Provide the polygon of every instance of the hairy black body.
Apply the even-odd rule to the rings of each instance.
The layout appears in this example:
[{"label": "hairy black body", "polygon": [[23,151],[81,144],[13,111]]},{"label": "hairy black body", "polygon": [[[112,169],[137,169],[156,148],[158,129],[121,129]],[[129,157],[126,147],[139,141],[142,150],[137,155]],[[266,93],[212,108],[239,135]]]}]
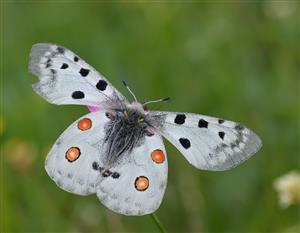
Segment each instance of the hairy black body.
[{"label": "hairy black body", "polygon": [[130,153],[134,148],[142,144],[146,136],[152,136],[154,133],[154,129],[161,124],[162,120],[160,116],[150,116],[145,114],[138,109],[127,107],[123,109],[115,109],[107,112],[106,115],[110,120],[105,127],[105,136],[104,141],[106,148],[106,156],[108,165],[110,165],[117,161],[120,157],[128,152]]}]

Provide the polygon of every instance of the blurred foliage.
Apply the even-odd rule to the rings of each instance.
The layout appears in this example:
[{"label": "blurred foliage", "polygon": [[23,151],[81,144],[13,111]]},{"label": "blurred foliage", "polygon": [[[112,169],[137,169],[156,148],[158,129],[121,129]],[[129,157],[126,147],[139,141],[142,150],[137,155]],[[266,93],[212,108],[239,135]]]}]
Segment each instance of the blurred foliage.
[{"label": "blurred foliage", "polygon": [[3,61],[1,72],[2,109],[0,118],[1,128],[1,232],[88,232],[133,232],[158,231],[150,216],[128,217],[116,214],[102,206],[95,195],[83,197],[70,194],[58,188],[44,171],[44,159],[55,140],[70,123],[88,112],[85,106],[53,106],[32,91],[31,85],[37,78],[28,73],[28,57],[31,46],[39,42],[51,42],[61,44],[77,53],[107,77],[120,90],[128,96],[120,80],[127,80],[140,100],[171,96],[173,101],[156,107],[166,110],[186,111],[216,116],[241,122],[253,129],[263,140],[263,148],[252,158],[244,164],[230,171],[222,172],[200,171],[189,165],[176,149],[166,141],[169,161],[169,181],[163,203],[156,213],[169,231],[190,232],[299,232],[299,204],[285,209],[279,208],[277,194],[273,187],[274,179],[291,170],[299,170],[299,1],[178,1],[174,2],[160,1],[147,2],[143,1],[15,1],[1,0],[1,50]]}]

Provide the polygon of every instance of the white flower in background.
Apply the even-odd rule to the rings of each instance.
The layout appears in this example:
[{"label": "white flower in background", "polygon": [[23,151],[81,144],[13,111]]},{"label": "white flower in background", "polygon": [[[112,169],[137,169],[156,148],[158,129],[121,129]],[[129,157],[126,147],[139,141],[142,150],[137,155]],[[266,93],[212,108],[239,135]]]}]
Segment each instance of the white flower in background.
[{"label": "white flower in background", "polygon": [[274,183],[274,188],[278,191],[279,195],[279,204],[282,208],[286,208],[292,204],[300,203],[300,175],[297,171],[292,171],[276,179]]}]

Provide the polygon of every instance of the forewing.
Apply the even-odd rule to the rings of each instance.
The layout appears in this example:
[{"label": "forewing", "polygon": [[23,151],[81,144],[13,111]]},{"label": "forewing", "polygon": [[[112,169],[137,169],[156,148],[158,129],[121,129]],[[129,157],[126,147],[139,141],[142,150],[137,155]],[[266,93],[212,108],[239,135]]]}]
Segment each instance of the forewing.
[{"label": "forewing", "polygon": [[34,45],[31,50],[29,68],[30,72],[39,77],[39,82],[33,85],[33,89],[40,95],[45,98],[48,102],[60,105],[65,104],[87,105],[100,106],[112,100],[117,100],[115,99],[126,101],[125,97],[120,94],[105,78],[78,56],[69,50],[59,45],[43,43],[39,43]]},{"label": "forewing", "polygon": [[100,173],[98,170],[93,168],[94,165],[99,163],[101,148],[102,143],[103,145],[104,131],[104,126],[108,119],[103,111],[100,111],[92,113],[86,115],[75,122],[65,130],[55,143],[48,155],[45,164],[45,168],[48,174],[56,183],[59,187],[69,192],[81,195],[86,195],[97,192],[96,191],[95,187]]},{"label": "forewing", "polygon": [[146,136],[145,140],[141,146],[137,147],[130,153],[123,156],[121,161],[110,169],[112,175],[105,177],[102,176],[97,187],[97,195],[104,205],[115,212],[127,215],[145,215],[153,212],[160,206],[165,190],[167,182],[167,158],[162,138],[157,134],[155,134],[150,137]]},{"label": "forewing", "polygon": [[157,116],[162,116],[165,120],[161,127],[157,129],[158,131],[178,149],[191,164],[200,169],[220,171],[229,169],[238,165],[249,158],[261,148],[261,139],[252,131],[239,123],[202,115],[187,113],[165,112],[150,112],[150,114]]}]

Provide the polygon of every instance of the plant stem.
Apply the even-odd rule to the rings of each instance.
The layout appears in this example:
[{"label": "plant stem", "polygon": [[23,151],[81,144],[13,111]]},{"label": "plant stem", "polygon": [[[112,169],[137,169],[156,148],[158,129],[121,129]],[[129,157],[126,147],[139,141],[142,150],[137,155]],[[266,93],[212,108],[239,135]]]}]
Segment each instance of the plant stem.
[{"label": "plant stem", "polygon": [[151,216],[153,220],[159,229],[161,233],[167,233],[167,232],[164,227],[155,213],[152,213]]}]

